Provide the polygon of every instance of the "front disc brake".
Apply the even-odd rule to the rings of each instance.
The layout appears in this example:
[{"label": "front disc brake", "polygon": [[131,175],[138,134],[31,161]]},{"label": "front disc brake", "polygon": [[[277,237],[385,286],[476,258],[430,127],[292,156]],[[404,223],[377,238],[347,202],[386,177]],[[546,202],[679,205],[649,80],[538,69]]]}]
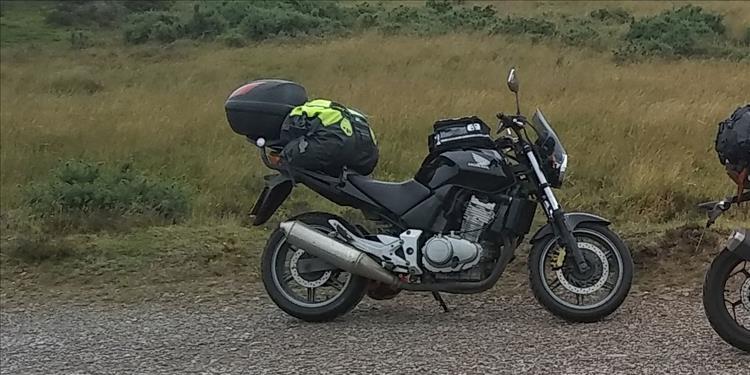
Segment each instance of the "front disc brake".
[{"label": "front disc brake", "polygon": [[578,245],[583,251],[587,250],[593,253],[598,259],[601,265],[601,274],[598,279],[594,284],[587,287],[579,287],[570,281],[566,275],[563,268],[557,269],[556,272],[557,277],[563,287],[571,292],[578,294],[590,294],[595,292],[601,288],[606,282],[609,276],[609,265],[606,256],[602,250],[593,244],[584,242],[579,242]]}]

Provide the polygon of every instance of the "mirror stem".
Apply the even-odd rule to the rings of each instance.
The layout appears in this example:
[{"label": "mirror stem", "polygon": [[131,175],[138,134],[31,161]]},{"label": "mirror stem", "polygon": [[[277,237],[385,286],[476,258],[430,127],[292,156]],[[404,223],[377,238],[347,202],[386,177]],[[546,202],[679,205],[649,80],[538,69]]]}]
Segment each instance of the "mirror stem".
[{"label": "mirror stem", "polygon": [[518,93],[516,91],[515,95],[517,110],[517,115],[521,115],[519,101]]}]

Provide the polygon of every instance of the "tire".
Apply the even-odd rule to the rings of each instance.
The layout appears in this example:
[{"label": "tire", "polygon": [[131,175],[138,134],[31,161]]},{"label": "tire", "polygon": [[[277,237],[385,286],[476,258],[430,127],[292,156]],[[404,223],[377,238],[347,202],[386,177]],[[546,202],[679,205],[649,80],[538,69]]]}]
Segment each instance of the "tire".
[{"label": "tire", "polygon": [[[577,240],[581,235],[599,237],[600,241],[606,242],[613,252],[617,252],[618,256],[612,254],[620,268],[615,285],[612,289],[598,304],[594,304],[589,307],[582,306],[578,307],[567,305],[559,299],[552,290],[559,286],[553,287],[549,286],[544,271],[544,265],[547,253],[556,245],[556,238],[550,235],[535,242],[530,252],[528,262],[530,283],[532,291],[537,301],[551,313],[565,320],[572,322],[594,322],[599,321],[611,314],[623,303],[631,287],[634,269],[632,258],[628,248],[619,237],[605,226],[593,223],[582,223],[572,231]],[[566,256],[566,265],[573,256]]]},{"label": "tire", "polygon": [[703,290],[703,301],[704,307],[708,320],[712,327],[722,339],[731,345],[746,352],[750,352],[750,331],[737,323],[729,313],[725,305],[725,290],[727,278],[737,265],[744,261],[728,250],[724,250],[713,260],[706,275]]},{"label": "tire", "polygon": [[[277,269],[277,258],[280,253],[291,248],[285,242],[285,233],[278,227],[270,236],[264,249],[261,262],[261,273],[264,286],[271,300],[282,310],[292,316],[308,322],[323,322],[330,321],[352,310],[361,300],[365,294],[368,284],[368,279],[350,273],[349,278],[341,290],[326,304],[319,306],[304,306],[282,287],[284,284],[283,280],[279,280]],[[327,220],[335,219],[346,225],[344,220],[334,215],[314,212],[300,215],[289,220],[298,220],[311,226],[323,229],[333,230]],[[288,283],[296,282],[291,279]]]}]

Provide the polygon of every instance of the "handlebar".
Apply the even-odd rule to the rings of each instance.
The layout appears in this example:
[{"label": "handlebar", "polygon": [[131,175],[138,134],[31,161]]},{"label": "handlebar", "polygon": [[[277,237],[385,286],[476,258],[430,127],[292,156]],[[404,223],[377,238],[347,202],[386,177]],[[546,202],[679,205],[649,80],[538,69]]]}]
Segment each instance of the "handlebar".
[{"label": "handlebar", "polygon": [[697,205],[698,209],[706,210],[707,216],[707,220],[706,227],[709,227],[714,224],[717,219],[734,204],[750,199],[750,190],[748,190],[739,195],[731,196],[719,201],[704,202]]},{"label": "handlebar", "polygon": [[528,125],[528,120],[522,115],[507,115],[503,113],[499,113],[495,116],[498,118],[500,127],[499,126],[498,133],[499,133],[506,129],[518,129],[523,128],[527,123]]}]

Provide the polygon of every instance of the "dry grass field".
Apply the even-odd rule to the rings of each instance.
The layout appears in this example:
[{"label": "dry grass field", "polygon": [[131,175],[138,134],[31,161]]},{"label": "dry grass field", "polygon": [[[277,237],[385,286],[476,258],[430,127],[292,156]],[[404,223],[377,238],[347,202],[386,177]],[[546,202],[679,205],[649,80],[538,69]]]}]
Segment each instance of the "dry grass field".
[{"label": "dry grass field", "polygon": [[367,112],[381,144],[381,160],[376,173],[379,178],[395,180],[411,177],[426,154],[426,138],[436,118],[476,114],[492,123],[496,111],[512,111],[514,102],[501,81],[507,68],[518,66],[522,83],[521,103],[525,112],[541,107],[559,132],[571,156],[570,176],[561,194],[568,208],[596,211],[626,221],[665,221],[687,213],[696,202],[730,193],[730,181],[724,177],[712,148],[717,122],[749,98],[750,68],[746,63],[715,60],[656,61],[618,65],[608,56],[583,49],[537,44],[518,39],[464,35],[425,38],[368,36],[310,44],[268,42],[241,49],[228,49],[217,46],[180,44],[166,48],[154,47],[92,49],[81,52],[4,52],[2,58],[1,113],[2,207],[17,207],[22,186],[43,176],[62,159],[76,158],[105,162],[130,161],[147,172],[183,178],[196,189],[194,217],[207,218],[243,213],[250,207],[266,173],[252,147],[227,127],[222,104],[228,93],[244,81],[261,77],[279,77],[300,81],[314,97],[332,98]]}]

